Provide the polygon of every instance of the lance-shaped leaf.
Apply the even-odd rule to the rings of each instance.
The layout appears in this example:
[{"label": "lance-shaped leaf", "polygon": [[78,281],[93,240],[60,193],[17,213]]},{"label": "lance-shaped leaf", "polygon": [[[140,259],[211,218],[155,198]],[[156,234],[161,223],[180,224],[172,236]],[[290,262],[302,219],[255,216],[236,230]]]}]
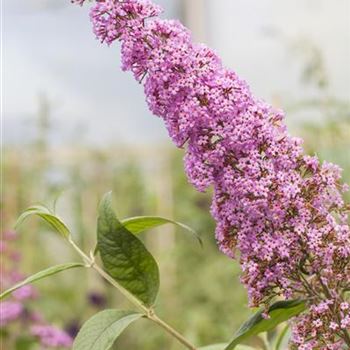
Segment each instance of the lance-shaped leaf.
[{"label": "lance-shaped leaf", "polygon": [[288,324],[287,324],[280,333],[280,334],[277,335],[275,343],[275,350],[279,350],[282,349],[283,344],[285,341],[287,337],[286,336],[289,332],[290,334],[290,328]]},{"label": "lance-shaped leaf", "polygon": [[15,285],[9,289],[0,294],[0,300],[4,298],[9,295],[16,290],[19,289],[24,286],[35,282],[48,277],[59,273],[63,271],[71,269],[80,267],[84,267],[84,264],[80,263],[65,263],[67,264],[62,264],[51,267],[45,270],[39,272],[27,278],[21,282]]},{"label": "lance-shaped leaf", "polygon": [[19,217],[15,226],[18,227],[24,220],[30,216],[35,215],[39,216],[44,220],[50,225],[65,238],[69,237],[70,233],[69,229],[67,227],[61,219],[59,218],[47,208],[45,206],[37,205],[36,206],[32,206],[25,210]]},{"label": "lance-shaped leaf", "polygon": [[[193,234],[197,239],[200,245],[203,246],[202,240],[195,230],[186,225],[176,221],[157,216],[141,216],[137,217],[133,217],[124,219],[120,221],[123,226],[130,232],[136,235],[148,230],[168,224],[172,224],[184,229]],[[95,256],[98,252],[98,248],[97,245],[94,252]]]},{"label": "lance-shaped leaf", "polygon": [[279,301],[273,304],[268,310],[269,318],[265,319],[263,316],[263,311],[260,311],[253,315],[249,320],[245,322],[237,332],[234,338],[231,342],[224,350],[232,350],[239,344],[250,337],[256,335],[260,333],[269,331],[273,329],[278,325],[296,316],[302,312],[306,309],[306,305],[305,301],[301,300],[291,300],[289,301]]},{"label": "lance-shaped leaf", "polygon": [[117,218],[112,208],[112,198],[111,193],[107,193],[101,202],[99,210],[98,227],[98,247],[102,261],[106,270],[115,281],[141,301],[144,305],[149,306],[153,305],[157,296],[159,288],[159,271],[157,263],[141,241],[133,234],[126,229]]},{"label": "lance-shaped leaf", "polygon": [[179,222],[175,221],[165,218],[157,216],[140,216],[138,217],[134,217],[128,218],[121,220],[122,225],[129,231],[134,234],[138,234],[147,230],[151,229],[168,224],[172,224],[177,226],[193,234],[198,240],[202,246],[202,241],[199,235],[193,229],[186,225]]},{"label": "lance-shaped leaf", "polygon": [[133,322],[141,318],[143,315],[138,313],[116,310],[105,310],[95,315],[84,324],[74,341],[73,350],[109,350],[122,332]]}]

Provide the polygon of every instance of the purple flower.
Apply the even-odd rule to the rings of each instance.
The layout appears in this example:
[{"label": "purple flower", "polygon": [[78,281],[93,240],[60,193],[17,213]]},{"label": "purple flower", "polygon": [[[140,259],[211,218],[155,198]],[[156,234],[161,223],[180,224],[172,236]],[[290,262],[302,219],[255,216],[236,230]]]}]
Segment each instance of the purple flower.
[{"label": "purple flower", "polygon": [[13,292],[12,295],[16,300],[20,301],[24,301],[29,299],[33,299],[37,296],[37,292],[34,288],[34,287],[30,285],[27,285]]},{"label": "purple flower", "polygon": [[18,235],[16,232],[12,231],[5,231],[3,234],[3,239],[6,241],[13,241],[17,239]]},{"label": "purple flower", "polygon": [[106,306],[107,302],[106,298],[103,294],[96,292],[90,292],[87,297],[90,304],[98,308],[103,308]]},{"label": "purple flower", "polygon": [[[19,321],[25,326],[29,324],[34,325],[31,330],[25,328],[25,335],[35,336],[39,337],[42,344],[46,347],[70,347],[72,343],[72,339],[64,332],[54,327],[46,326],[41,325],[46,322],[41,314],[31,310],[27,305],[27,301],[37,297],[37,291],[32,285],[27,285],[18,289],[12,293],[11,301],[0,302],[0,328],[8,327],[13,322]],[[14,245],[17,235],[12,232],[1,235],[6,243],[6,253],[4,257],[2,269],[0,277],[1,286],[5,289],[18,282],[26,278],[18,269],[18,262],[20,258],[19,252]],[[11,337],[15,340],[17,336],[22,336],[23,334],[16,334],[16,329],[14,332],[10,329],[7,330],[11,332]],[[18,256],[18,259],[13,258]],[[28,334],[29,330],[32,333]]]},{"label": "purple flower", "polygon": [[1,240],[0,241],[0,253],[2,254],[6,253],[7,247],[7,243],[5,241]]},{"label": "purple flower", "polygon": [[57,328],[52,326],[42,325],[31,326],[31,331],[32,335],[39,338],[42,345],[53,348],[58,347],[70,348],[73,343],[73,339],[65,332]]},{"label": "purple flower", "polygon": [[21,303],[9,301],[5,301],[0,303],[0,327],[2,327],[6,326],[10,323],[19,319],[23,313],[24,309]]},{"label": "purple flower", "polygon": [[[348,222],[349,207],[343,202],[342,193],[346,188],[341,183],[341,169],[337,166],[303,154],[302,140],[288,135],[283,113],[253,96],[246,82],[238,77],[235,72],[225,68],[216,54],[209,48],[192,42],[189,31],[178,22],[152,18],[161,12],[160,8],[148,1],[128,0],[121,2],[113,0],[100,0],[94,4],[91,12],[94,34],[109,45],[118,39],[121,43],[122,55],[122,69],[131,71],[139,82],[143,82],[147,101],[151,111],[164,120],[170,136],[178,147],[186,146],[185,168],[190,182],[201,192],[213,186],[214,194],[211,212],[217,223],[216,238],[222,251],[233,258],[238,251],[243,272],[241,280],[247,287],[251,306],[268,305],[275,297],[293,298],[302,297],[310,300],[310,311],[295,321],[294,343],[299,349],[328,348],[350,343],[350,338],[346,328],[348,324],[348,314],[339,308],[345,301],[350,279],[350,232]],[[326,302],[332,302],[322,323],[312,309]],[[337,333],[323,331],[341,322],[344,331]]]}]

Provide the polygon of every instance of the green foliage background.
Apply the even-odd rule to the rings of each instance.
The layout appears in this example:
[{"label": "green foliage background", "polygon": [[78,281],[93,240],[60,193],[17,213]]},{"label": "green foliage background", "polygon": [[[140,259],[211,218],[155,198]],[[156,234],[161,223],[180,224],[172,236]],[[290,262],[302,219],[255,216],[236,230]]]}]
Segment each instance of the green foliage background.
[{"label": "green foliage background", "polygon": [[[183,152],[168,145],[138,148],[108,145],[103,149],[73,146],[57,149],[51,148],[48,141],[48,115],[42,114],[38,116],[38,140],[33,144],[8,148],[4,146],[3,163],[4,189],[2,200],[3,229],[11,229],[19,213],[33,203],[40,202],[55,206],[58,214],[66,220],[80,245],[87,251],[95,245],[96,236],[97,204],[104,193],[113,189],[119,218],[141,215],[160,215],[185,223],[200,233],[205,247],[200,247],[194,238],[169,225],[143,235],[143,240],[159,262],[161,275],[161,292],[156,304],[157,313],[196,344],[222,343],[231,338],[233,333],[250,314],[247,304],[246,292],[239,282],[240,269],[238,263],[229,259],[219,252],[215,242],[214,233],[215,225],[209,213],[211,193],[199,194],[187,183],[182,164]],[[289,106],[288,120],[292,133],[304,137],[306,151],[310,154],[316,153],[320,158],[337,163],[344,169],[344,182],[350,183],[350,110],[348,101],[340,101],[330,96],[326,79],[319,80],[319,66],[314,75],[308,68],[303,78],[317,90],[316,99],[281,104]],[[130,308],[126,300],[90,271],[74,270],[39,283],[40,298],[29,306],[39,310],[53,323],[66,328],[72,325],[80,325],[99,310],[88,302],[88,292],[97,292],[106,297],[107,307]],[[67,262],[76,256],[57,236],[47,234],[50,228],[38,220],[30,219],[22,229],[18,249],[23,255],[22,270],[29,274],[54,264]],[[114,349],[135,349],[152,350],[156,349],[181,350],[180,346],[161,331],[145,320],[130,327],[120,339]],[[35,349],[36,345],[32,345],[18,336],[21,332],[20,326],[15,325],[0,334],[6,349],[12,349],[17,338],[18,349]],[[323,116],[312,122],[292,123],[293,117],[301,110],[307,110],[310,115]],[[258,338],[252,341],[263,346],[262,341]]]}]

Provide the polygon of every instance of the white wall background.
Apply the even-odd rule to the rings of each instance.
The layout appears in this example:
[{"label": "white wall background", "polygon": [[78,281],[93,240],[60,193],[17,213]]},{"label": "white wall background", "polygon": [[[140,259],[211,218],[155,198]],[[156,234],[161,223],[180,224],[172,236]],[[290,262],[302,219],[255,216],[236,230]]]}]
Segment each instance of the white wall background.
[{"label": "white wall background", "polygon": [[[137,86],[130,75],[120,72],[118,46],[108,48],[100,45],[92,36],[87,10],[69,4],[69,0],[4,0],[3,7],[3,100],[4,134],[6,143],[28,143],[35,135],[35,127],[38,105],[38,95],[43,92],[52,103],[52,142],[60,144],[73,141],[104,144],[108,142],[151,143],[167,138],[161,121],[147,113],[141,86]],[[231,67],[249,82],[256,94],[270,101],[275,99],[276,93],[284,102],[312,92],[300,83],[300,71],[304,57],[293,49],[296,43],[309,42],[321,50],[330,82],[329,91],[339,98],[350,100],[350,0],[158,0],[165,8],[166,17],[180,17],[182,5],[191,10],[185,17],[198,38],[206,42],[217,50],[223,58],[226,65]]]},{"label": "white wall background", "polygon": [[209,43],[219,51],[227,65],[234,67],[247,80],[252,83],[253,90],[268,99],[277,91],[281,91],[285,94],[297,95],[300,91],[298,71],[301,57],[290,49],[298,43],[307,41],[321,50],[333,93],[340,97],[350,99],[350,0],[344,0],[330,1],[330,0],[205,0],[208,28],[207,33]]}]

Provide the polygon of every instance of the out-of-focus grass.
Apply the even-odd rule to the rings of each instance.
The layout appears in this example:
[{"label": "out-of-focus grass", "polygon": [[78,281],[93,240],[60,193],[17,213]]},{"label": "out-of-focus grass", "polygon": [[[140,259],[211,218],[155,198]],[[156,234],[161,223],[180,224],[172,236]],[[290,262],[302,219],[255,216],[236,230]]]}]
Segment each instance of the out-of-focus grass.
[{"label": "out-of-focus grass", "polygon": [[[140,215],[163,215],[183,222],[191,226],[201,234],[205,245],[202,249],[194,238],[187,233],[169,226],[145,234],[142,238],[159,262],[162,282],[161,292],[156,307],[159,313],[196,343],[205,344],[228,339],[249,312],[244,289],[240,286],[238,265],[221,254],[216,247],[214,236],[214,223],[209,214],[210,194],[198,194],[187,182],[183,171],[182,152],[165,149],[136,150],[114,149],[108,151],[94,150],[63,149],[52,151],[34,146],[20,149],[5,150],[4,170],[6,183],[4,196],[3,211],[6,227],[10,229],[18,214],[29,205],[38,202],[43,202],[51,206],[55,204],[57,213],[68,222],[76,239],[87,251],[94,246],[97,204],[103,193],[113,189],[117,211],[120,217]],[[124,299],[91,272],[73,271],[38,284],[42,296],[32,305],[43,311],[47,318],[63,326],[84,321],[96,310],[87,302],[87,292],[96,291],[106,296],[110,307],[132,307]],[[23,269],[29,274],[48,265],[78,258],[40,219],[30,218],[20,229],[21,236],[19,249],[23,255]],[[179,345],[152,324],[141,322],[129,331],[120,339],[119,346],[132,349],[182,349]],[[137,337],[132,333],[136,331]]]},{"label": "out-of-focus grass", "polygon": [[[200,248],[196,241],[186,233],[169,226],[144,235],[143,239],[158,260],[161,269],[162,283],[161,293],[156,308],[161,315],[199,345],[227,340],[249,313],[245,292],[239,281],[239,265],[218,252],[214,237],[214,223],[209,214],[210,194],[199,194],[187,183],[183,170],[181,151],[152,149],[133,150],[117,149],[103,150],[73,149],[53,151],[48,148],[38,150],[35,146],[22,149],[5,150],[4,166],[5,180],[3,211],[5,227],[9,229],[18,214],[27,206],[38,201],[53,205],[55,198],[60,196],[55,209],[69,224],[76,240],[87,250],[94,246],[95,238],[96,214],[97,204],[103,193],[111,189],[114,191],[116,207],[120,217],[140,215],[163,215],[183,222],[191,226],[201,234],[204,241],[204,249]],[[42,310],[50,320],[64,326],[83,322],[97,310],[87,301],[87,292],[96,291],[106,296],[110,307],[131,307],[126,301],[91,272],[74,271],[40,283],[41,298],[32,305]],[[21,228],[21,245],[19,249],[23,255],[23,270],[30,273],[54,263],[77,259],[73,252],[38,219],[30,219]],[[348,182],[350,177],[349,136],[350,125],[348,117],[319,124],[303,126],[300,131],[305,140],[306,150],[310,153],[316,152],[321,158],[338,163],[344,168],[344,179]],[[179,345],[151,324],[142,322],[126,332],[118,343],[121,348],[139,349],[181,349]]]},{"label": "out-of-focus grass", "polygon": [[[162,215],[188,224],[200,233],[204,242],[204,249],[200,248],[195,239],[186,233],[169,226],[144,234],[142,238],[159,262],[161,273],[161,292],[156,306],[157,312],[196,344],[206,344],[226,341],[249,314],[245,291],[239,282],[240,269],[238,263],[229,259],[219,252],[214,239],[214,223],[209,213],[211,195],[198,193],[188,184],[183,170],[182,151],[167,147],[139,148],[107,147],[103,149],[70,147],[52,150],[45,141],[46,124],[44,113],[40,118],[41,138],[35,144],[4,150],[4,188],[2,208],[2,217],[5,229],[11,229],[19,213],[33,203],[42,202],[56,208],[57,213],[66,220],[73,233],[75,240],[87,251],[95,245],[96,216],[98,201],[106,191],[113,190],[117,210],[119,217],[143,215]],[[133,307],[91,271],[73,271],[39,283],[41,297],[32,304],[44,313],[49,320],[62,326],[80,325],[98,309],[88,302],[87,292],[98,292],[106,297],[109,307],[129,308]],[[343,177],[345,182],[350,183],[350,110],[348,104],[333,100],[320,98],[313,101],[300,101],[290,109],[290,119],[297,110],[312,107],[317,115],[323,115],[323,120],[294,127],[292,133],[304,137],[306,153],[317,154],[321,159],[337,163],[344,169]],[[53,264],[79,258],[38,219],[29,219],[20,229],[21,236],[19,249],[23,255],[23,270],[28,274]],[[181,350],[180,346],[152,324],[143,321],[131,327],[121,338],[115,348],[154,350],[158,349]]]}]

